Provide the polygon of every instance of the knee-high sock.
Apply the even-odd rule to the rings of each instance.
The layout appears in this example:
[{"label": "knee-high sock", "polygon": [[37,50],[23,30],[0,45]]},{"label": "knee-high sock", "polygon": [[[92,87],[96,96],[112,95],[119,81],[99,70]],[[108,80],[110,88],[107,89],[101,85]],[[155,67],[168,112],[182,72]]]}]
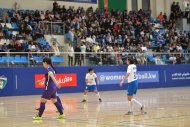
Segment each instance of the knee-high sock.
[{"label": "knee-high sock", "polygon": [[56,107],[60,114],[61,116],[63,113],[63,111],[60,103],[59,102],[55,102],[57,103],[54,103]]},{"label": "knee-high sock", "polygon": [[57,96],[57,101],[60,103],[62,110],[64,109],[60,98],[61,97]]},{"label": "knee-high sock", "polygon": [[137,104],[141,107],[142,107],[142,104],[138,101],[136,99],[132,99],[131,102],[135,102]]},{"label": "knee-high sock", "polygon": [[87,101],[87,95],[84,94],[83,96],[85,101],[86,99]]},{"label": "knee-high sock", "polygon": [[100,96],[99,91],[96,95],[99,100],[100,98]]},{"label": "knee-high sock", "polygon": [[133,102],[131,101],[128,102],[129,106],[129,112],[133,112]]},{"label": "knee-high sock", "polygon": [[42,103],[41,101],[40,106],[38,116],[41,117],[45,109],[45,103]]}]

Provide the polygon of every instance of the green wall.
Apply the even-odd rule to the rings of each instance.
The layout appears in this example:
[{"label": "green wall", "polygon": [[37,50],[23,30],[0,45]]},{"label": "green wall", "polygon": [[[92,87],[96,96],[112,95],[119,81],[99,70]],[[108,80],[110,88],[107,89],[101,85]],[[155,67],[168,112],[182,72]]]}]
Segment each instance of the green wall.
[{"label": "green wall", "polygon": [[[108,9],[111,10],[113,9],[118,10],[123,10],[121,11],[126,10],[127,2],[127,0],[108,0]],[[104,0],[99,0],[99,8],[104,8]]]}]

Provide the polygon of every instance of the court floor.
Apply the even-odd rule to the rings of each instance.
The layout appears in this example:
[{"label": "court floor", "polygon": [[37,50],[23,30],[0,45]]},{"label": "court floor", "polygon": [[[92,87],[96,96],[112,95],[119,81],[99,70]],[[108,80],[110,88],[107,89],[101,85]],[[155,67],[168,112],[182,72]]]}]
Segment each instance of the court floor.
[{"label": "court floor", "polygon": [[44,120],[37,122],[32,120],[32,118],[37,112],[33,109],[40,104],[39,103],[40,96],[32,96],[10,97],[0,97],[0,127],[190,127],[190,87],[181,87],[177,88],[157,89],[149,89],[139,90],[137,96],[134,97],[141,101],[145,105],[145,109],[148,114],[144,115],[140,115],[140,108],[137,106],[134,107],[135,109],[134,115],[128,116],[124,115],[128,110],[127,96],[125,91],[117,91],[101,92],[103,102],[99,103],[93,93],[89,94],[87,103],[81,103],[82,97],[82,93],[68,94],[60,94],[61,99],[63,102],[66,117],[65,120],[56,120],[55,118],[57,114],[54,105],[49,102],[46,104],[46,108],[44,116]]}]

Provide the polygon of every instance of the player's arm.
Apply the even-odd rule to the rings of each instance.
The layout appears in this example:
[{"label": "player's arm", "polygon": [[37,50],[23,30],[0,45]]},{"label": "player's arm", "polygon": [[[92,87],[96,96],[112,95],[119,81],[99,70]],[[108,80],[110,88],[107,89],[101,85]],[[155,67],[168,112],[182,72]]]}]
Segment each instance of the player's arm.
[{"label": "player's arm", "polygon": [[120,86],[122,86],[125,80],[127,80],[130,74],[131,73],[127,73],[126,75],[120,83]]},{"label": "player's arm", "polygon": [[91,84],[92,83],[89,79],[85,79],[85,81],[87,84]]},{"label": "player's arm", "polygon": [[58,83],[53,74],[50,70],[48,73],[48,74],[53,81],[59,89],[60,88],[61,88],[60,84]]},{"label": "player's arm", "polygon": [[98,84],[98,80],[96,76],[95,80],[96,84]]},{"label": "player's arm", "polygon": [[89,74],[86,74],[85,81],[87,84],[91,84],[92,82],[89,80],[88,75]]}]

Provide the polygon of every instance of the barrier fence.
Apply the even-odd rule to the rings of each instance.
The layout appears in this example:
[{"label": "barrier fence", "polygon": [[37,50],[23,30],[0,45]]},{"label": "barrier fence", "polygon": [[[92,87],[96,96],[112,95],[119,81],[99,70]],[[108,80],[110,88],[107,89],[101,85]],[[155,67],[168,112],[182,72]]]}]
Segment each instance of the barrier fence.
[{"label": "barrier fence", "polygon": [[190,62],[190,54],[186,53],[156,53],[152,52],[140,53],[131,53],[125,52],[121,53],[115,52],[108,52],[104,53],[98,52],[99,53],[91,52],[82,53],[72,52],[21,52],[1,52],[0,55],[0,66],[3,67],[15,67],[13,66],[19,67],[17,66],[24,67],[22,66],[29,67],[33,66],[32,67],[36,66],[37,67],[42,65],[42,61],[44,57],[51,57],[52,61],[53,61],[54,65],[59,66],[103,66],[126,65],[126,57],[131,56],[136,60],[136,64],[141,65],[158,65],[179,64],[189,64]]},{"label": "barrier fence", "polygon": [[[26,68],[22,67],[12,68],[0,68],[0,96],[5,96],[28,95],[32,95],[41,94],[44,88],[44,83],[39,84],[35,84],[36,81],[43,79],[44,75],[47,71],[41,67],[30,67]],[[139,88],[156,88],[175,87],[190,86],[190,65],[164,65],[152,66],[154,65],[142,66],[138,66],[138,70]],[[57,93],[65,93],[82,92],[85,88],[86,83],[85,82],[85,76],[88,71],[88,67],[56,67],[57,73],[56,77],[62,87]],[[126,74],[127,66],[93,66],[94,69],[98,77],[98,87],[99,91],[115,90],[119,90],[126,89],[127,85],[122,86],[124,87],[119,87],[119,84],[124,75]]]},{"label": "barrier fence", "polygon": [[47,35],[64,35],[65,33],[65,25],[61,20],[56,22],[44,21],[40,21],[39,24],[40,29],[44,31],[42,32]]}]

